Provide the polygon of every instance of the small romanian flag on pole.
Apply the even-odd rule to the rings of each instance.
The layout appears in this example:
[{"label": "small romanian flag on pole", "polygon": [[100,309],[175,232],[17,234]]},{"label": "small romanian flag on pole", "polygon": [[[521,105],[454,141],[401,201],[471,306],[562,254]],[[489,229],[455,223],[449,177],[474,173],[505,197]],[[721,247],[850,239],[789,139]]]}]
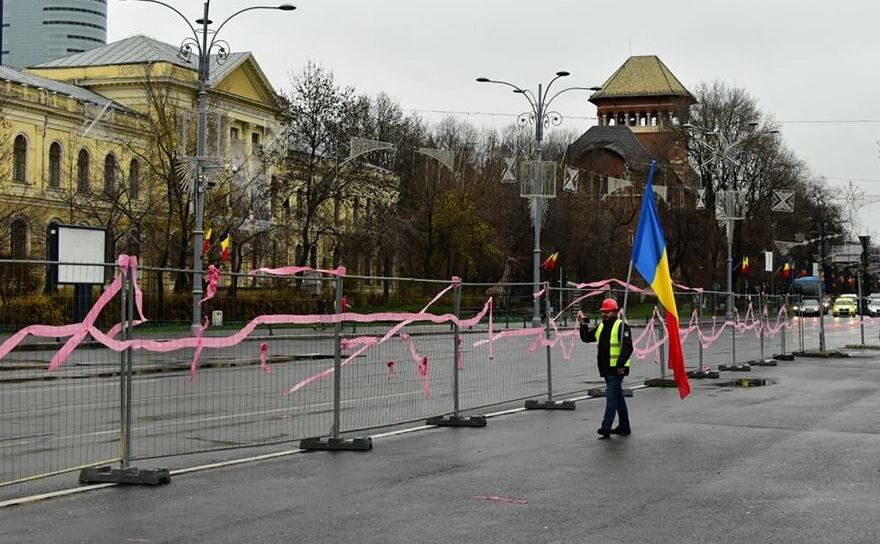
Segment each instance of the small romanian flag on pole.
[{"label": "small romanian flag on pole", "polygon": [[229,231],[224,231],[220,239],[220,246],[222,251],[221,256],[221,263],[227,262],[229,258],[229,250],[231,243],[231,237],[228,232]]},{"label": "small romanian flag on pole", "polygon": [[552,272],[557,268],[558,264],[558,252],[555,252],[551,255],[544,261],[542,266],[545,271]]},{"label": "small romanian flag on pole", "polygon": [[209,227],[207,231],[205,232],[202,251],[203,254],[207,253],[210,250],[212,233],[212,229]]},{"label": "small romanian flag on pole", "polygon": [[656,164],[652,160],[644,193],[638,226],[633,248],[632,261],[640,274],[656,294],[660,302],[665,309],[669,352],[668,361],[682,400],[690,394],[690,387],[687,376],[680,336],[679,320],[668,262],[663,231],[658,217],[652,183]]}]

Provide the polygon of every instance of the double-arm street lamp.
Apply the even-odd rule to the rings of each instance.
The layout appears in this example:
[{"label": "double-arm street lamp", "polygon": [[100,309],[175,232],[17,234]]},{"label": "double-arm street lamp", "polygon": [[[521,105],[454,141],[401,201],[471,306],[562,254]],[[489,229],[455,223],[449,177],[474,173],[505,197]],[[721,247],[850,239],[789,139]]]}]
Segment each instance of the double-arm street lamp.
[{"label": "double-arm street lamp", "polygon": [[[700,132],[711,139],[711,143],[707,143],[697,139],[693,140],[712,154],[711,158],[700,166],[707,165],[712,162],[716,162],[718,169],[722,170],[722,163],[727,162],[735,166],[740,165],[735,157],[738,153],[737,148],[744,143],[761,134],[769,135],[779,134],[777,129],[755,131],[758,121],[749,121],[747,132],[734,140],[729,140],[717,127],[710,130],[695,126],[689,123],[681,126],[689,132]],[[735,304],[733,288],[733,245],[737,198],[736,193],[736,175],[731,181],[731,186],[726,193],[725,211],[727,244],[727,291],[728,295],[727,314],[728,318],[733,318]],[[735,343],[734,343],[733,360],[735,365]],[[727,187],[726,180],[722,180]]]},{"label": "double-arm street lamp", "polygon": [[192,36],[187,36],[180,45],[181,56],[187,59],[194,50],[198,55],[198,125],[196,159],[197,168],[194,189],[195,228],[193,234],[193,317],[192,324],[194,332],[201,325],[202,271],[202,248],[204,240],[203,224],[204,220],[207,123],[207,92],[210,75],[211,53],[216,51],[218,64],[224,62],[231,52],[227,42],[218,39],[219,32],[230,20],[243,13],[255,10],[270,10],[293,11],[296,7],[287,3],[275,6],[252,6],[241,9],[223,20],[215,29],[211,28],[213,21],[209,18],[210,10],[210,0],[204,0],[202,17],[195,20],[196,27],[176,8],[159,0],[127,0],[157,4],[169,9],[182,18],[192,32]]},{"label": "double-arm street lamp", "polygon": [[[551,86],[559,79],[571,75],[566,71],[558,71],[546,86],[539,83],[536,93],[509,82],[482,77],[475,79],[480,83],[493,83],[511,87],[514,93],[524,96],[532,111],[521,114],[518,118],[519,125],[535,124],[535,168],[529,197],[532,201],[531,211],[534,228],[533,273],[533,292],[539,292],[541,251],[540,238],[547,197],[543,196],[544,190],[542,159],[542,146],[544,129],[561,124],[563,118],[560,113],[549,109],[551,105],[558,96],[569,91],[577,90],[586,91],[599,91],[601,87],[567,87],[550,95]],[[540,312],[540,299],[533,299],[533,324],[537,326],[541,323]]]}]

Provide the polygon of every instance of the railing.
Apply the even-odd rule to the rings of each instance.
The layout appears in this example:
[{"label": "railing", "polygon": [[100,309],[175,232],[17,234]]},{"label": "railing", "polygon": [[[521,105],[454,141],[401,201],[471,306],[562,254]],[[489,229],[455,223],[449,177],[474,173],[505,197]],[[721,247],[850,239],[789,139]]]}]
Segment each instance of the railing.
[{"label": "railing", "polygon": [[[279,314],[292,316],[289,321],[258,325],[239,342],[223,347],[186,347],[174,350],[134,349],[118,352],[88,337],[56,371],[46,369],[68,337],[27,338],[0,361],[0,491],[30,480],[110,462],[122,464],[202,452],[223,452],[227,458],[244,448],[271,449],[307,438],[362,433],[370,429],[403,425],[448,413],[475,414],[493,407],[515,406],[524,400],[569,397],[601,385],[595,368],[595,345],[581,343],[575,331],[577,310],[595,317],[601,300],[609,295],[623,301],[623,291],[615,288],[577,302],[588,290],[550,288],[542,305],[545,326],[533,329],[531,284],[494,285],[397,278],[317,276],[287,278],[223,274],[216,297],[204,303],[204,314],[212,319],[203,338],[231,337],[256,316]],[[727,293],[687,291],[676,294],[688,368],[709,368],[761,359],[780,353],[818,349],[818,318],[792,316],[793,299],[782,296],[735,296],[737,319],[725,320]],[[45,285],[56,264],[0,260],[0,322],[5,340],[25,326],[76,324],[99,295],[99,288]],[[190,276],[187,271],[141,268],[138,273],[147,321],[131,329],[132,339],[170,342],[192,337],[184,308],[189,301],[188,286],[174,282]],[[666,375],[662,323],[657,318],[653,296],[629,294],[627,316],[640,347],[657,346],[634,361],[630,382]],[[828,348],[860,343],[860,337],[877,338],[878,320],[828,317],[825,326]],[[130,324],[137,318],[134,287],[127,283],[95,320],[96,329],[106,332],[117,323]],[[395,335],[347,361],[358,338],[380,339],[395,325],[423,309],[436,294],[449,288],[426,312],[442,318],[437,322],[417,321],[399,330],[409,336]],[[486,291],[494,295],[492,313],[456,328],[455,324],[479,315],[489,298]],[[337,317],[343,296],[358,320]],[[116,265],[105,264],[107,280],[121,273]],[[201,351],[198,372],[191,372],[196,351]],[[496,340],[489,344],[490,314]],[[547,313],[556,325],[545,333]],[[126,339],[127,326],[116,339]]]}]

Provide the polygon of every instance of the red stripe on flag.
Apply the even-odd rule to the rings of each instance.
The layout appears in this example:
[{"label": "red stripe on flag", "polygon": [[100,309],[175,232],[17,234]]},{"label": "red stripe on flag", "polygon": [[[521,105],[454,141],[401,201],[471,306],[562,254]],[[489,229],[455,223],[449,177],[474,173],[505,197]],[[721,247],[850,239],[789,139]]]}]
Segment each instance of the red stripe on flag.
[{"label": "red stripe on flag", "polygon": [[687,376],[681,342],[678,318],[672,312],[666,311],[666,318],[667,330],[669,337],[668,345],[669,349],[668,364],[673,373],[674,379],[678,387],[680,398],[683,399],[689,395],[691,390]]}]

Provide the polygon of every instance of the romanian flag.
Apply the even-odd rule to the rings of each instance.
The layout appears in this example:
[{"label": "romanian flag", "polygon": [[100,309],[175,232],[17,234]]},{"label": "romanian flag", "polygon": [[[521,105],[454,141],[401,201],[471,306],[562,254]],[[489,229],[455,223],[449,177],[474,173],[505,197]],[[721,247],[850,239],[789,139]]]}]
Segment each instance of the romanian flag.
[{"label": "romanian flag", "polygon": [[741,275],[744,276],[748,276],[750,273],[750,269],[749,260],[747,256],[744,256],[742,260],[741,269]]},{"label": "romanian flag", "polygon": [[783,277],[786,281],[790,278],[791,274],[791,267],[790,262],[786,259],[782,272]]},{"label": "romanian flag", "polygon": [[544,270],[550,272],[554,271],[557,267],[558,263],[558,252],[555,252],[551,255],[544,261],[542,266]]},{"label": "romanian flag", "polygon": [[210,228],[205,232],[202,253],[205,254],[210,250],[212,233],[212,229]]},{"label": "romanian flag", "polygon": [[220,239],[220,246],[222,250],[221,257],[221,263],[225,263],[229,258],[229,248],[231,244],[231,237],[228,233],[228,231],[224,231]]},{"label": "romanian flag", "polygon": [[684,399],[690,392],[690,386],[687,377],[683,352],[680,338],[679,319],[673,292],[673,285],[670,274],[663,231],[657,213],[655,197],[652,184],[656,165],[652,160],[644,193],[638,226],[633,247],[632,261],[640,274],[656,294],[660,302],[665,309],[669,351],[668,362],[679,390],[680,398]]}]

